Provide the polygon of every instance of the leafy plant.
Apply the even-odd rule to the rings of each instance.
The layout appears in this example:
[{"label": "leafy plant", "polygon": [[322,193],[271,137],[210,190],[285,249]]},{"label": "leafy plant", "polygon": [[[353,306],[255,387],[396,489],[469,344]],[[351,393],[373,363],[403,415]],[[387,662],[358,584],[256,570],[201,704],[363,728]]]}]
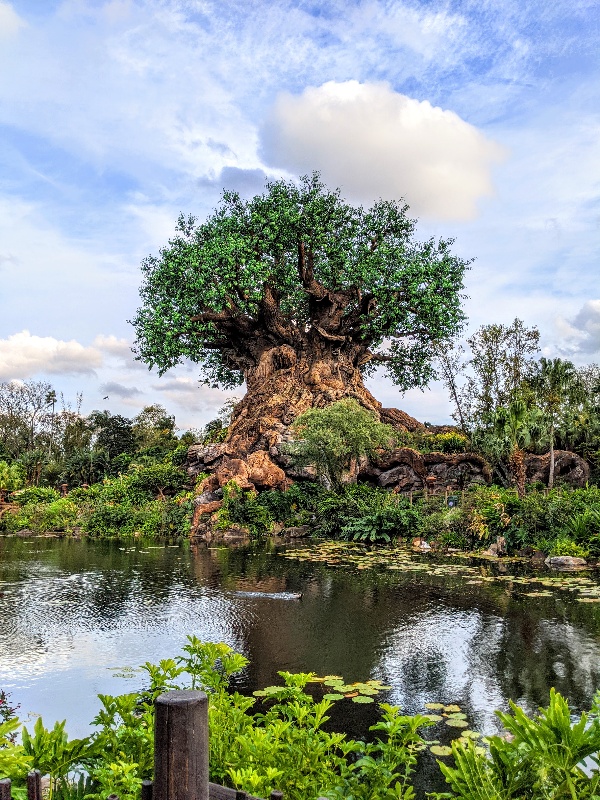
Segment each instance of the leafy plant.
[{"label": "leafy plant", "polygon": [[496,712],[510,736],[510,740],[496,736],[488,737],[489,757],[474,746],[455,740],[452,744],[455,766],[438,762],[454,797],[470,800],[508,800],[512,798],[569,798],[580,800],[596,797],[600,786],[600,774],[597,769],[590,775],[582,767],[583,759],[590,758],[599,767],[598,752],[600,748],[600,722],[598,718],[598,698],[594,704],[591,715],[583,713],[577,722],[573,723],[567,701],[552,688],[548,707],[541,709],[535,718],[529,718],[522,709],[510,702],[511,714]]},{"label": "leafy plant", "polygon": [[231,481],[223,487],[223,502],[218,514],[218,528],[227,529],[233,525],[237,525],[247,528],[253,536],[259,536],[269,532],[272,526],[273,519],[267,507],[259,502],[257,493],[253,491],[242,490],[235,481]]},{"label": "leafy plant", "polygon": [[380,422],[374,414],[363,407],[354,399],[348,397],[322,409],[311,408],[299,416],[293,423],[293,428],[298,439],[287,446],[286,451],[297,468],[302,469],[311,465],[327,487],[340,487],[344,471],[351,469],[352,463],[364,456],[372,457],[378,449],[392,447],[396,439],[394,431],[391,427]]}]

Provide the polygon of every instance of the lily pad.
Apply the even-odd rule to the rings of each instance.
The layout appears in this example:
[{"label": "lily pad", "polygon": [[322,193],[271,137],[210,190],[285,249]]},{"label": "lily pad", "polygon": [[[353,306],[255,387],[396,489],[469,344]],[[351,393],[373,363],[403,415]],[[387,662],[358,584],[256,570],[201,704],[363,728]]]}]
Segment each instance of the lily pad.
[{"label": "lily pad", "polygon": [[477,739],[481,737],[481,733],[471,730],[463,730],[461,733],[461,738],[470,739]]},{"label": "lily pad", "polygon": [[436,714],[426,714],[427,719],[431,720],[433,722],[438,722],[442,720],[444,718],[440,715]]},{"label": "lily pad", "polygon": [[359,695],[352,698],[352,702],[357,703],[365,704],[369,703],[373,703],[374,701],[372,697],[363,695]]},{"label": "lily pad", "polygon": [[467,715],[465,713],[461,712],[453,712],[449,714],[448,713],[448,718],[459,719],[467,719]]},{"label": "lily pad", "polygon": [[455,704],[450,704],[452,705],[447,705],[443,706],[443,708],[444,712],[449,713],[454,713],[459,712],[461,711],[461,707]]},{"label": "lily pad", "polygon": [[452,748],[448,746],[442,745],[435,745],[430,748],[430,752],[437,756],[443,757],[447,757],[452,755]]},{"label": "lily pad", "polygon": [[324,699],[332,701],[336,701],[340,700],[344,698],[344,695],[337,693],[330,693],[323,695]]},{"label": "lily pad", "polygon": [[446,724],[451,727],[464,728],[468,727],[468,723],[462,719],[448,718],[446,720]]},{"label": "lily pad", "polygon": [[432,710],[441,710],[445,707],[442,703],[438,703],[433,702],[429,703],[425,703],[425,708]]}]

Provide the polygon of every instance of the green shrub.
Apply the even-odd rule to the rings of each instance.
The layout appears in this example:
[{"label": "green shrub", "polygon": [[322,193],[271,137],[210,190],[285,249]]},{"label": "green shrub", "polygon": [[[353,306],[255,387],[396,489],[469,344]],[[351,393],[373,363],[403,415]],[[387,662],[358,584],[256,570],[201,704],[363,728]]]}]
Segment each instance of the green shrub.
[{"label": "green shrub", "polygon": [[488,737],[489,753],[483,748],[479,749],[472,743],[467,745],[458,740],[452,742],[454,766],[438,762],[453,794],[436,797],[455,797],[464,800],[507,800],[511,798],[531,798],[537,800],[567,798],[571,800],[595,800],[600,790],[600,774],[597,769],[590,773],[584,766],[584,761],[591,756],[597,768],[600,745],[600,722],[597,696],[590,715],[584,714],[574,723],[567,702],[555,689],[551,689],[549,707],[541,709],[535,718],[528,717],[523,710],[511,702],[511,714],[495,712],[510,735],[510,740],[497,736]]},{"label": "green shrub", "polygon": [[267,507],[259,502],[257,492],[242,490],[235,481],[230,481],[223,489],[223,503],[218,513],[218,527],[223,530],[229,528],[233,525],[238,525],[248,529],[253,536],[259,536],[269,532],[272,527],[273,519]]},{"label": "green shrub", "polygon": [[0,519],[0,528],[10,532],[28,529],[36,533],[40,533],[52,531],[62,531],[71,532],[77,524],[78,510],[77,505],[67,498],[60,498],[48,503],[30,503],[22,507],[15,514],[4,514]]},{"label": "green shrub", "polygon": [[570,556],[580,558],[587,558],[591,554],[589,550],[576,543],[574,540],[563,534],[557,537],[552,544],[549,554],[553,556]]},{"label": "green shrub", "polygon": [[467,531],[467,516],[460,507],[447,508],[427,514],[423,513],[420,518],[418,534],[429,541],[437,541],[446,546],[464,548],[469,546]]},{"label": "green shrub", "polygon": [[443,433],[431,434],[424,436],[421,441],[421,447],[422,451],[449,453],[459,453],[466,452],[469,447],[469,441],[468,437],[457,432],[447,432]]},{"label": "green shrub", "polygon": [[340,486],[343,473],[350,468],[351,462],[364,456],[373,456],[379,448],[389,448],[396,443],[396,435],[392,427],[381,423],[374,413],[364,408],[354,399],[346,398],[324,408],[311,408],[299,416],[293,423],[293,430],[298,439],[287,446],[286,451],[297,468],[314,467],[318,476],[326,486],[336,488]]},{"label": "green shrub", "polygon": [[378,542],[390,542],[392,538],[409,536],[416,533],[420,517],[416,508],[409,507],[395,496],[389,495],[389,501],[383,503],[379,509],[351,520],[343,526],[340,533],[342,538],[373,543]]},{"label": "green shrub", "polygon": [[285,491],[277,490],[271,490],[260,493],[257,498],[257,502],[266,508],[272,519],[287,526],[309,524],[314,522],[316,509],[320,499],[327,495],[328,491],[320,483],[309,481],[295,483]]},{"label": "green shrub", "polygon": [[128,496],[133,500],[161,498],[167,495],[174,496],[182,490],[188,481],[186,473],[178,467],[170,463],[158,463],[145,466],[132,465],[128,474],[124,479],[127,485]]},{"label": "green shrub", "polygon": [[13,501],[23,506],[30,504],[52,503],[60,498],[59,492],[54,489],[46,487],[41,487],[32,486],[19,490],[13,493],[12,497]]},{"label": "green shrub", "polygon": [[14,462],[10,464],[3,460],[0,463],[0,492],[13,492],[22,488],[25,480],[25,471],[21,464]]}]

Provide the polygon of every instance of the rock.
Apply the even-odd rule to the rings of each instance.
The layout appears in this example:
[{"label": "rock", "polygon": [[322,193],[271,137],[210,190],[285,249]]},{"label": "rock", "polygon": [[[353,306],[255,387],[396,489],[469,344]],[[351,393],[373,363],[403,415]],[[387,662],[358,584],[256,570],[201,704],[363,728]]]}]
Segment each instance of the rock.
[{"label": "rock", "polygon": [[[562,482],[577,487],[584,487],[589,479],[590,475],[590,468],[588,464],[581,456],[569,451],[555,450],[554,482]],[[543,455],[527,454],[524,459],[527,483],[541,482],[547,485],[549,477],[549,464],[550,458],[549,453]]]},{"label": "rock", "polygon": [[426,541],[419,537],[417,537],[412,540],[412,546],[414,550],[423,551],[427,551],[431,550],[431,547]]},{"label": "rock", "polygon": [[217,469],[215,474],[220,487],[224,486],[231,481],[236,482],[241,489],[254,489],[253,483],[250,483],[248,475],[248,468],[244,460],[234,458],[224,457],[220,465]]},{"label": "rock", "polygon": [[290,538],[301,538],[309,535],[310,531],[310,527],[307,525],[301,525],[303,526],[292,527],[281,530],[281,535],[284,535]]},{"label": "rock", "polygon": [[496,539],[496,543],[491,544],[489,548],[481,554],[484,556],[488,556],[492,557],[505,556],[507,555],[506,542],[505,537],[499,535]]},{"label": "rock", "polygon": [[425,426],[402,410],[394,408],[380,408],[380,416],[381,422],[388,424],[397,430],[405,430],[412,432],[419,430],[425,430]]},{"label": "rock", "polygon": [[[368,464],[361,463],[358,478],[373,482],[380,486],[391,489],[397,493],[406,493],[412,491],[422,491],[426,485],[429,492],[442,493],[447,489],[454,491],[459,487],[464,487],[474,484],[489,484],[491,480],[491,471],[486,461],[477,454],[469,453],[452,454],[432,453],[420,453],[410,448],[399,448],[388,453],[383,453]],[[429,486],[427,482],[428,477],[433,478]]]},{"label": "rock", "polygon": [[481,555],[483,556],[492,557],[496,557],[499,555],[498,550],[498,546],[495,544],[491,544],[489,548],[487,550],[483,551]]},{"label": "rock", "polygon": [[199,504],[196,505],[195,511],[195,515],[201,516],[207,514],[212,514],[217,511],[222,507],[222,500],[215,500],[215,501]]},{"label": "rock", "polygon": [[251,482],[257,487],[262,489],[285,488],[287,484],[285,472],[271,460],[269,453],[263,450],[259,450],[250,454],[246,460],[248,479]]},{"label": "rock", "polygon": [[212,503],[221,499],[215,492],[206,491],[201,494],[195,497],[193,502],[195,506],[203,505],[207,504]]},{"label": "rock", "polygon": [[578,569],[584,567],[587,563],[585,559],[576,557],[566,556],[553,556],[547,558],[544,563],[549,567],[553,569],[563,570],[574,569]]}]

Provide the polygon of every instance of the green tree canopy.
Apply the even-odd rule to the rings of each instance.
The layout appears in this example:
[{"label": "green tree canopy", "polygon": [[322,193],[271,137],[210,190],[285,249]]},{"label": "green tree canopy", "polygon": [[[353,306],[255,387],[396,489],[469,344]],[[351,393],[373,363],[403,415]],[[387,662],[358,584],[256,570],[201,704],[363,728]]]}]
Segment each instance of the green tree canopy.
[{"label": "green tree canopy", "polygon": [[283,345],[311,360],[311,353],[329,353],[363,371],[382,362],[397,385],[404,389],[425,385],[433,375],[433,345],[454,336],[462,325],[461,294],[467,262],[449,252],[453,240],[415,241],[415,221],[408,217],[406,204],[381,200],[368,210],[345,203],[338,192],[326,190],[316,173],[297,184],[283,180],[267,183],[265,193],[246,202],[237,193],[224,191],[220,207],[201,225],[192,217],[180,216],[175,235],[158,255],[149,256],[143,263],[142,304],[134,320],[137,357],[162,372],[187,359],[199,364],[203,381],[230,387],[253,377],[266,351]]},{"label": "green tree canopy", "polygon": [[295,420],[293,428],[299,439],[288,445],[287,452],[297,468],[313,466],[318,476],[329,486],[338,486],[341,482],[343,472],[351,467],[352,460],[357,460],[364,456],[372,457],[379,448],[390,449],[396,442],[396,435],[391,426],[381,423],[373,413],[360,406],[354,399],[347,398],[322,409],[313,408],[306,411]]}]

